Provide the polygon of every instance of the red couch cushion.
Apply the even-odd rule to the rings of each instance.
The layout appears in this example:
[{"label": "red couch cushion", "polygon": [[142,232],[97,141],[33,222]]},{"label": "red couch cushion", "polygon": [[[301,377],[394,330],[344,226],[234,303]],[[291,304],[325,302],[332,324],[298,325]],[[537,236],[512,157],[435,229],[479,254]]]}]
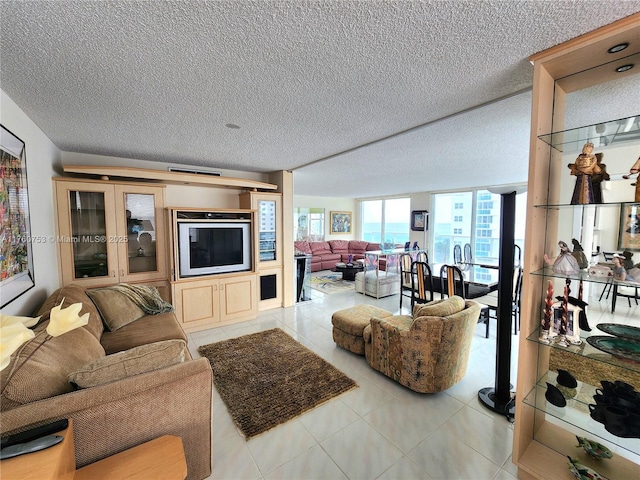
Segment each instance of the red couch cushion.
[{"label": "red couch cushion", "polygon": [[319,255],[328,255],[332,253],[330,246],[328,242],[309,242],[310,247],[312,255],[316,256]]},{"label": "red couch cushion", "polygon": [[348,248],[348,252],[352,254],[359,254],[363,255],[365,252],[369,244],[370,243],[365,241],[351,240],[349,243]]},{"label": "red couch cushion", "polygon": [[308,241],[294,241],[294,247],[296,251],[301,252],[307,254],[311,254],[312,252]]},{"label": "red couch cushion", "polygon": [[345,240],[330,240],[329,242],[332,252],[338,254],[346,254],[350,251],[348,249],[349,245],[349,241]]}]

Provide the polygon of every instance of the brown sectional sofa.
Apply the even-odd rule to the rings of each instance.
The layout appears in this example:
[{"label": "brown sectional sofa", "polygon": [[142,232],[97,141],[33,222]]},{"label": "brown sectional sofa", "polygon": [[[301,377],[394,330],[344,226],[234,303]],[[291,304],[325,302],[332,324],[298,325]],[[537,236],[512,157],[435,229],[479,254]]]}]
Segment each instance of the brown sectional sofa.
[{"label": "brown sectional sofa", "polygon": [[380,243],[370,243],[365,241],[353,240],[332,240],[323,242],[294,241],[295,250],[312,255],[311,262],[311,270],[312,272],[334,268],[336,263],[341,262],[347,262],[349,254],[353,256],[353,260],[358,260],[363,259],[365,251],[376,251],[381,249]]},{"label": "brown sectional sofa", "polygon": [[[63,418],[73,418],[76,462],[78,468],[166,434],[182,437],[189,479],[205,479],[211,472],[212,371],[206,358],[192,359],[187,348],[187,338],[173,313],[142,316],[111,332],[106,327],[100,312],[83,286],[69,285],[52,293],[35,315],[44,315],[34,329],[36,336],[15,353],[9,365],[0,373],[0,431],[3,436]],[[89,313],[89,323],[58,337],[47,338],[46,329],[51,309],[64,299],[63,308],[80,301],[83,306],[80,315]],[[95,380],[95,373],[103,375],[95,386],[77,387],[83,374]],[[104,364],[119,359],[115,366],[120,369],[116,375],[108,369],[106,379]],[[172,357],[160,360],[149,354],[148,350],[164,354],[172,349]],[[119,303],[119,312],[126,314]]]}]

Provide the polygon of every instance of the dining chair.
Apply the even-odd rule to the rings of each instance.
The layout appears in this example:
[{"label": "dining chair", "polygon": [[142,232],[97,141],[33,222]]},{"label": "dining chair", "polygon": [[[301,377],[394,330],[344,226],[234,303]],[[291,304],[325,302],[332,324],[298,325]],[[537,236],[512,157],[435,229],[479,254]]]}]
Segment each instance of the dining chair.
[{"label": "dining chair", "polygon": [[412,298],[413,294],[412,293],[412,256],[408,253],[404,253],[400,255],[399,265],[400,267],[400,309],[402,309],[403,297]]},{"label": "dining chair", "polygon": [[460,245],[456,244],[453,248],[453,263],[457,265],[462,263],[462,250]]},{"label": "dining chair", "polygon": [[516,244],[514,244],[514,265],[517,266],[521,266],[522,258],[522,250],[520,246]]},{"label": "dining chair", "polygon": [[[511,313],[514,324],[514,334],[518,333],[520,322],[520,317],[521,297],[523,278],[523,269],[519,265],[515,265],[513,273],[513,282],[511,304]],[[474,299],[477,301],[488,306],[490,317],[493,311],[493,318],[497,319],[498,299],[497,292],[492,292],[484,296]]]},{"label": "dining chair", "polygon": [[472,263],[473,256],[472,255],[471,245],[467,242],[464,246],[464,262],[469,264]]},{"label": "dining chair", "polygon": [[443,299],[445,295],[449,297],[456,295],[464,299],[475,300],[480,304],[481,313],[477,323],[484,323],[486,327],[485,337],[489,339],[489,327],[490,311],[488,306],[477,299],[489,293],[489,288],[483,289],[476,287],[474,288],[466,282],[461,270],[457,266],[445,264],[440,267],[440,292]]},{"label": "dining chair", "polygon": [[433,281],[431,269],[428,264],[428,263],[420,261],[414,261],[411,267],[412,273],[411,277],[412,281],[411,298],[411,306],[412,312],[415,303],[425,303],[433,301],[434,299]]},{"label": "dining chair", "polygon": [[428,255],[425,251],[419,251],[416,255],[415,261],[418,261],[423,262],[429,264]]}]

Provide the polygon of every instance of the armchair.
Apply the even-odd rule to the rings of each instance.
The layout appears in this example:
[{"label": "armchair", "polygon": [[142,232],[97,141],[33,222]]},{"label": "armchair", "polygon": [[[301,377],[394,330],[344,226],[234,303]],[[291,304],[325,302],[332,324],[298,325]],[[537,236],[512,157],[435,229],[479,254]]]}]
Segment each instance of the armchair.
[{"label": "armchair", "polygon": [[458,296],[453,296],[448,298],[414,306],[412,315],[396,315],[384,318],[372,317],[368,326],[364,329],[365,357],[370,366],[410,389],[422,393],[432,393],[446,390],[461,380],[466,372],[471,344],[480,313],[480,306],[476,301],[465,300]]}]

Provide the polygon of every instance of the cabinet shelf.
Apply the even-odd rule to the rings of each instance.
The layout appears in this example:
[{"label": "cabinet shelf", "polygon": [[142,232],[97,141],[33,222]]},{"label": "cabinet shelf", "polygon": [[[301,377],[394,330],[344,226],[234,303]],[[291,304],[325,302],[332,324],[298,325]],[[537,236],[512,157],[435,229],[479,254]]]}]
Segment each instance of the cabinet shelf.
[{"label": "cabinet shelf", "polygon": [[600,143],[600,146],[621,146],[625,144],[640,141],[640,117],[634,116],[610,121],[546,134],[537,137],[558,151],[568,153],[581,151],[585,142],[592,142],[597,139]]},{"label": "cabinet shelf", "polygon": [[585,341],[586,338],[592,335],[604,336],[604,332],[598,331],[594,324],[591,332],[581,331],[580,336],[582,341],[582,345],[571,345],[567,347],[563,347],[553,344],[548,344],[544,343],[539,340],[540,334],[540,329],[527,337],[527,340],[550,348],[554,348],[567,353],[583,357],[586,360],[591,360],[604,363],[636,373],[640,373],[640,362],[619,358],[595,348]]},{"label": "cabinet shelf", "polygon": [[551,416],[565,424],[583,431],[582,436],[586,435],[590,438],[594,436],[610,445],[615,445],[637,456],[640,439],[619,437],[607,431],[603,425],[591,418],[588,404],[595,404],[594,398],[596,387],[582,382],[578,382],[575,397],[566,399],[568,404],[564,407],[558,407],[551,404],[545,399],[546,383],[556,385],[557,372],[547,371],[540,379],[532,391],[524,398],[523,402],[528,405]]},{"label": "cabinet shelf", "polygon": [[553,271],[553,267],[549,266],[537,271],[530,272],[531,275],[564,279],[569,279],[573,281],[583,281],[592,283],[609,284],[613,281],[617,286],[632,287],[636,287],[640,288],[640,284],[632,282],[628,282],[613,280],[612,277],[596,276],[589,275],[588,270],[582,270],[576,275],[557,274]]}]

